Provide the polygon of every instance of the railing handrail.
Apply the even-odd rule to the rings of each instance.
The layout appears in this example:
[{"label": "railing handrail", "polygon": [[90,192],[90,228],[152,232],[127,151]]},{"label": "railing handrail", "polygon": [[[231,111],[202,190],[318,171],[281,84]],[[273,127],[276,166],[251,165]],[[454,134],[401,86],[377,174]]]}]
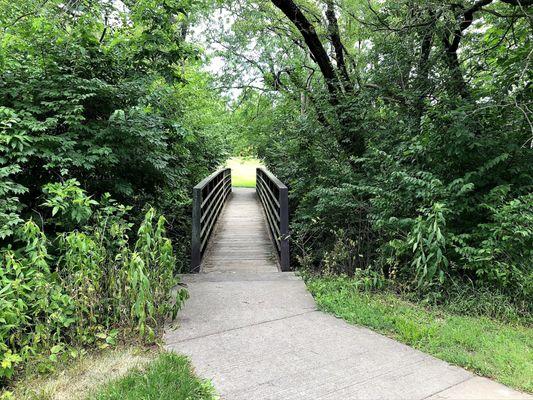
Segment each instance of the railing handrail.
[{"label": "railing handrail", "polygon": [[[231,168],[223,168],[212,173],[193,188],[192,230],[191,255],[191,271],[199,271],[203,255],[207,247],[208,241],[212,233],[217,220],[222,210],[224,204],[231,190]],[[214,185],[210,186],[214,181]]]},{"label": "railing handrail", "polygon": [[264,167],[258,167],[256,170],[256,190],[265,213],[267,225],[271,237],[274,243],[281,270],[286,271],[290,269],[289,239],[288,208],[288,188],[274,175]]},{"label": "railing handrail", "polygon": [[222,168],[215,171],[211,174],[205,178],[199,183],[193,187],[193,191],[195,189],[202,189],[218,175],[223,172],[227,171],[231,172],[231,168]]},{"label": "railing handrail", "polygon": [[287,189],[287,186],[284,184],[274,175],[267,169],[266,168],[261,166],[262,167],[257,167],[257,168],[267,175],[272,182],[280,189]]}]

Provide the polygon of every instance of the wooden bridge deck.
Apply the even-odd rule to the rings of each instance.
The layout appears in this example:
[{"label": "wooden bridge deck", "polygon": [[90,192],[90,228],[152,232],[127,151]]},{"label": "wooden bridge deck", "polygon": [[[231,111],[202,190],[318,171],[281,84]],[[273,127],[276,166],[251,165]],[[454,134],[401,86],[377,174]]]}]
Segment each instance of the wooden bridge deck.
[{"label": "wooden bridge deck", "polygon": [[268,234],[265,217],[255,189],[251,188],[233,188],[233,192],[227,202],[220,216],[202,263],[201,272],[278,272],[278,264],[272,241]]}]

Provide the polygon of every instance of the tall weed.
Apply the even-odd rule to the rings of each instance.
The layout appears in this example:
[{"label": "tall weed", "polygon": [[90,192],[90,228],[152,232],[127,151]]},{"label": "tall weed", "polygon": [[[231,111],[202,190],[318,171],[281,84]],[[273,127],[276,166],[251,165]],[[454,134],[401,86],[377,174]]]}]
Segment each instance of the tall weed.
[{"label": "tall weed", "polygon": [[[170,240],[166,237],[165,219],[152,208],[148,209],[136,235],[130,240],[131,224],[125,219],[128,210],[106,195],[100,203],[87,197],[76,181],[70,181],[47,187],[45,206],[52,208],[52,214],[63,213],[54,238],[49,239],[34,221],[29,220],[18,230],[15,245],[0,250],[0,384],[6,384],[16,371],[30,362],[41,370],[52,369],[57,361],[77,354],[75,348],[90,346],[105,347],[115,344],[120,331],[124,335],[135,334],[145,341],[154,342],[166,318],[173,318],[187,297],[185,289],[173,290],[179,280],[175,275],[176,261]],[[74,230],[63,231],[67,227]]]}]

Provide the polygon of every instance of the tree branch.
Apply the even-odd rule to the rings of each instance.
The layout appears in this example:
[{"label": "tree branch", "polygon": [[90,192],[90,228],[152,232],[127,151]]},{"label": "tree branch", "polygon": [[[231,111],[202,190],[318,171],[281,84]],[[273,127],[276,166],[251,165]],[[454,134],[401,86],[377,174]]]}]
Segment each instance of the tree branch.
[{"label": "tree branch", "polygon": [[533,5],[533,0],[499,0],[502,1],[504,3],[509,4],[515,6],[528,6]]},{"label": "tree branch", "polygon": [[273,4],[284,13],[287,18],[291,21],[302,35],[311,54],[319,67],[327,86],[331,101],[334,105],[338,103],[338,93],[336,81],[336,76],[334,68],[328,55],[321,42],[315,29],[293,0],[272,0]]},{"label": "tree branch", "polygon": [[344,47],[341,41],[338,23],[335,12],[334,0],[326,0],[326,18],[328,22],[328,30],[331,42],[333,46],[335,53],[335,57],[338,68],[345,85],[345,89],[348,89],[350,81],[344,57]]}]

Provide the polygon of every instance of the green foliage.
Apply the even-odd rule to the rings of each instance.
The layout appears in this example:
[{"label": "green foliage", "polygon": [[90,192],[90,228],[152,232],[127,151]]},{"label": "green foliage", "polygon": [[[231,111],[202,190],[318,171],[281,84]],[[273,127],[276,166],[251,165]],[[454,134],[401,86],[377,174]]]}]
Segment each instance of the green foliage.
[{"label": "green foliage", "polygon": [[[131,307],[131,315],[134,319],[141,335],[147,335],[153,339],[154,335],[149,319],[161,316],[170,316],[173,320],[187,297],[187,292],[183,289],[179,289],[173,295],[173,289],[179,281],[174,277],[176,261],[170,240],[165,235],[165,220],[162,215],[155,221],[155,209],[150,209],[146,214],[145,218],[138,231],[138,237],[128,263],[129,271],[127,280],[137,295],[130,299]],[[125,294],[129,294],[129,290],[125,290]]]},{"label": "green foliage", "polygon": [[92,215],[91,205],[99,204],[90,198],[80,187],[79,182],[75,179],[71,179],[63,183],[50,183],[42,187],[47,199],[43,205],[52,208],[51,213],[52,217],[58,216],[53,220],[57,224],[65,224],[66,228],[86,223]]},{"label": "green foliage", "polygon": [[[15,5],[0,1],[0,24],[4,27],[0,43],[0,220],[0,239],[11,236],[16,226],[33,214],[42,187],[50,182],[75,180],[92,196],[101,196],[107,192],[125,204],[131,205],[135,222],[140,223],[144,204],[149,202],[170,217],[169,235],[185,245],[183,216],[189,214],[189,189],[222,161],[225,153],[224,100],[212,87],[212,77],[200,70],[199,49],[186,41],[181,28],[186,25],[191,5],[189,1],[177,1],[164,5],[151,1],[133,2],[125,8],[113,2],[98,1],[83,5],[76,3],[65,5],[59,0],[48,1],[44,4],[34,0]],[[53,209],[55,229],[69,229],[68,220],[79,223],[88,218],[85,204],[76,204],[72,210],[64,210],[57,204]],[[49,201],[59,202],[73,193],[57,193],[57,197]],[[46,190],[56,190],[52,184]],[[179,254],[186,249],[175,249]]]},{"label": "green foliage", "polygon": [[533,194],[520,196],[510,200],[505,200],[509,187],[493,189],[489,197],[499,197],[492,202],[483,204],[490,212],[489,221],[481,225],[479,230],[473,234],[463,234],[456,238],[456,248],[466,268],[472,270],[478,278],[491,283],[497,287],[514,294],[518,299],[524,301],[524,307],[529,307],[528,300],[533,294],[533,270],[532,266],[533,254]]},{"label": "green foliage", "polygon": [[157,217],[154,208],[149,208],[137,232],[135,245],[129,243],[128,233],[131,227],[123,218],[127,210],[106,195],[100,203],[89,198],[74,180],[60,184],[47,185],[45,205],[53,209],[57,206],[69,223],[85,223],[72,231],[58,232],[51,241],[32,220],[25,222],[18,232],[16,244],[1,251],[0,288],[0,357],[1,361],[0,377],[11,378],[17,367],[31,362],[42,370],[53,368],[53,364],[62,358],[76,356],[75,347],[96,346],[103,348],[115,344],[120,329],[123,335],[135,333],[148,342],[155,340],[166,318],[174,318],[187,296],[185,289],[173,290],[178,281],[174,274],[176,261],[170,241],[166,236],[164,217]]},{"label": "green foliage", "polygon": [[0,0],[0,205],[0,385],[7,384],[16,372],[28,365],[45,372],[62,359],[77,355],[76,347],[105,347],[132,333],[151,343],[160,335],[164,318],[175,317],[187,294],[184,290],[173,291],[177,281],[174,275],[188,264],[190,188],[221,163],[226,152],[227,114],[224,98],[214,87],[212,76],[202,70],[201,48],[188,42],[187,29],[197,9],[190,1],[159,2],[148,0],[125,3],[108,1],[72,2],[31,0],[17,3]]},{"label": "green foliage", "polygon": [[73,322],[74,305],[71,297],[67,295],[60,285],[56,274],[51,271],[47,239],[35,223],[28,221],[20,229],[21,248],[16,251],[8,249],[1,252],[1,269],[0,314],[1,326],[0,343],[1,357],[3,361],[0,370],[0,376],[10,378],[13,374],[17,364],[51,348],[61,342],[63,329],[68,329]]},{"label": "green foliage", "polygon": [[14,176],[21,171],[21,164],[27,160],[32,151],[30,146],[31,140],[24,130],[21,120],[13,110],[4,106],[0,106],[0,239],[4,239],[13,234],[15,228],[23,222],[19,213],[21,209],[18,196],[27,192],[27,188],[15,181]]},{"label": "green foliage", "polygon": [[[390,278],[398,288],[411,290],[424,298],[445,300],[446,293],[456,284],[473,285],[478,291],[490,291],[506,296],[526,313],[531,311],[533,260],[531,253],[531,192],[533,188],[531,138],[531,95],[529,55],[532,47],[528,9],[493,1],[469,17],[464,14],[472,2],[402,1],[389,2],[342,1],[334,5],[346,67],[345,73],[338,68],[339,60],[331,56],[331,63],[343,88],[333,95],[292,20],[268,4],[258,9],[248,2],[239,5],[239,11],[251,19],[233,24],[230,32],[219,30],[227,50],[222,53],[230,60],[226,67],[236,76],[224,75],[236,84],[245,84],[241,66],[245,62],[250,75],[262,73],[264,85],[260,92],[248,84],[240,97],[236,114],[244,127],[242,138],[290,189],[291,237],[295,264],[314,271],[353,275],[357,269],[369,269]],[[314,1],[297,3],[316,31],[325,49],[335,48],[322,8]],[[449,51],[452,40],[459,40],[459,51]],[[364,140],[365,151],[361,153],[357,138]],[[473,25],[460,23],[464,18]],[[453,37],[458,28],[461,35]]]},{"label": "green foliage", "polygon": [[416,277],[419,287],[430,284],[436,277],[442,284],[444,281],[444,276],[448,269],[449,263],[445,255],[446,251],[446,240],[442,230],[445,224],[444,209],[443,205],[439,203],[435,203],[425,219],[419,216],[414,225],[413,230],[408,237],[407,244],[412,247],[413,255],[412,265],[416,272]]}]

